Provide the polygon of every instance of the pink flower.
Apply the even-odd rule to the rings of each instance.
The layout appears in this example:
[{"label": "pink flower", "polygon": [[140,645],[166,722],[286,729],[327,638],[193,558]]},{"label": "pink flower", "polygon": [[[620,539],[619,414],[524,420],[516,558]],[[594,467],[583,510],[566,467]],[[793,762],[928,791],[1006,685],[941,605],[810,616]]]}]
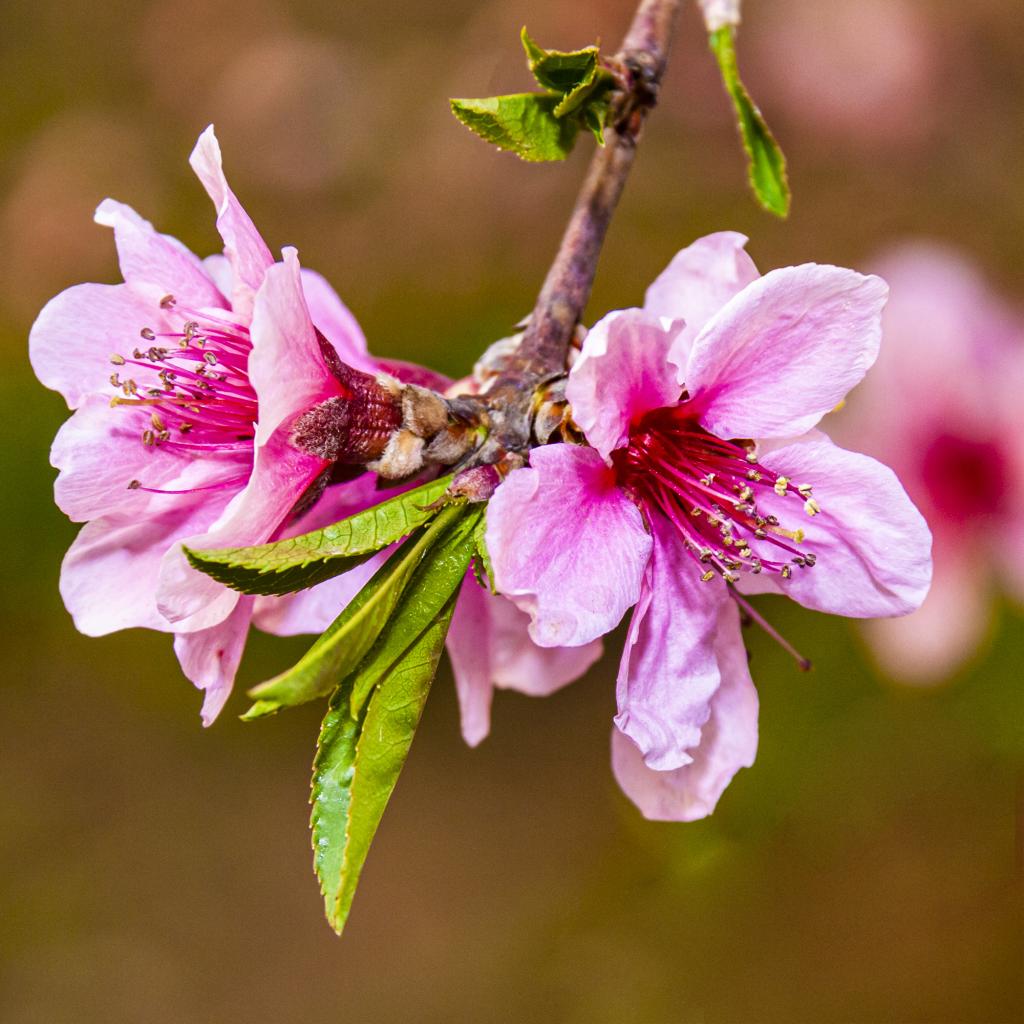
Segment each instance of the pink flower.
[{"label": "pink flower", "polygon": [[858,383],[877,356],[885,282],[836,267],[805,265],[759,275],[737,234],[708,236],[679,253],[647,292],[644,308],[612,312],[591,329],[569,377],[566,395],[591,447],[557,444],[533,450],[529,467],[510,473],[489,505],[487,538],[499,590],[531,615],[530,634],[539,645],[582,645],[613,629],[629,607],[635,606],[618,678],[612,765],[623,788],[648,818],[690,820],[709,814],[735,771],[754,762],[757,738],[757,702],[739,630],[741,607],[761,621],[739,592],[782,592],[809,608],[859,617],[903,615],[921,605],[931,576],[929,529],[890,470],[865,456],[840,449],[814,427]]},{"label": "pink flower", "polygon": [[883,667],[906,682],[934,683],[961,665],[981,643],[988,629],[991,586],[997,575],[1018,598],[1024,601],[1024,457],[1018,440],[1024,432],[1024,411],[1020,399],[1024,382],[1024,319],[993,295],[977,270],[954,252],[921,243],[892,252],[879,264],[893,288],[884,319],[886,345],[874,372],[853,397],[840,422],[844,433],[867,451],[891,463],[927,519],[934,533],[935,579],[921,609],[900,620],[866,624],[868,636]]},{"label": "pink flower", "polygon": [[[123,205],[106,199],[95,218],[114,229],[124,283],[75,285],[48,302],[30,331],[31,361],[41,381],[62,394],[74,411],[53,444],[56,502],[71,519],[86,523],[64,560],[60,590],[79,630],[92,636],[134,626],[172,632],[184,673],[204,691],[203,721],[211,723],[229,696],[251,620],[276,632],[309,632],[325,627],[373,570],[364,566],[343,578],[287,598],[255,599],[230,591],[188,566],[180,549],[255,544],[335,521],[380,500],[372,473],[340,485],[329,482],[336,455],[307,413],[324,402],[340,402],[353,417],[364,407],[351,400],[355,392],[372,397],[377,371],[357,322],[322,277],[301,267],[292,248],[277,263],[225,181],[213,128],[203,132],[191,157],[193,168],[214,201],[225,254],[201,260]],[[594,654],[580,651],[571,656],[581,672]],[[348,439],[374,439],[356,423]],[[351,451],[352,462],[368,461],[369,452]],[[390,365],[389,370],[402,376],[410,369]]]}]

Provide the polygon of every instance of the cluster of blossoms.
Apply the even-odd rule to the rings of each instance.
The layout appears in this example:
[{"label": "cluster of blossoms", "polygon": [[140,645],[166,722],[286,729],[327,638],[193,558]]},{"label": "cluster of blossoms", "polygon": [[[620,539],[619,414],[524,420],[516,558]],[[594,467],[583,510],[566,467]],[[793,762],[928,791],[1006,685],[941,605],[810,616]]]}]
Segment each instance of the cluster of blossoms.
[{"label": "cluster of blossoms", "polygon": [[[753,762],[757,739],[757,701],[740,632],[742,616],[764,622],[743,595],[780,592],[813,609],[859,617],[902,616],[922,604],[931,576],[930,531],[892,472],[873,459],[841,449],[815,428],[876,361],[887,289],[881,279],[822,265],[788,267],[760,276],[735,233],[705,237],[679,253],[648,291],[643,308],[612,312],[589,331],[564,386],[578,442],[534,447],[528,465],[510,472],[489,501],[486,535],[498,597],[469,582],[462,588],[448,640],[468,743],[486,736],[494,685],[547,694],[582,674],[600,654],[600,638],[634,608],[618,680],[612,763],[622,788],[648,817],[688,821],[709,813],[737,769]],[[63,563],[62,593],[79,629],[93,635],[135,625],[172,632],[185,674],[206,691],[202,717],[209,724],[227,700],[250,624],[280,634],[323,631],[388,555],[386,550],[347,574],[290,597],[243,597],[190,568],[181,549],[238,547],[298,535],[380,502],[379,470],[390,452],[367,407],[415,383],[441,390],[449,385],[430,370],[373,359],[357,323],[322,277],[301,267],[292,248],[276,261],[224,180],[217,140],[208,128],[194,151],[191,164],[214,201],[225,254],[200,260],[122,204],[103,202],[96,218],[114,229],[124,284],[73,286],[46,305],[31,333],[35,372],[76,410],[53,444],[57,503],[72,519],[87,522]]]}]

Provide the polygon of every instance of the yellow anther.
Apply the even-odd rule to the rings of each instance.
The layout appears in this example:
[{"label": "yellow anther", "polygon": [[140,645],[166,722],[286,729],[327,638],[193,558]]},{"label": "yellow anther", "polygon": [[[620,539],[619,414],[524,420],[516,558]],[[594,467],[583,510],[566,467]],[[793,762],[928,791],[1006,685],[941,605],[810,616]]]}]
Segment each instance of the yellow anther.
[{"label": "yellow anther", "polygon": [[804,505],[804,510],[807,515],[814,516],[818,514],[821,510],[817,502],[812,498],[808,498]]},{"label": "yellow anther", "polygon": [[709,570],[702,574],[701,578],[702,582],[709,582],[714,578],[716,574],[713,570]]},{"label": "yellow anther", "polygon": [[780,475],[774,485],[774,492],[781,497],[786,495],[789,482],[789,478]]}]

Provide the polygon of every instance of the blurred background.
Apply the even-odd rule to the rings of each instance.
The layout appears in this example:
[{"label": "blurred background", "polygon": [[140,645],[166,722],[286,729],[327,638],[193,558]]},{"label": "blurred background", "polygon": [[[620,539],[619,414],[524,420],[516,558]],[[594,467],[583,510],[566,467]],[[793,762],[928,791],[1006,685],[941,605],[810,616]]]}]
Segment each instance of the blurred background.
[{"label": "blurred background", "polygon": [[[586,164],[588,144],[565,165],[526,166],[474,139],[448,115],[446,99],[530,88],[516,34],[524,22],[544,45],[617,44],[631,16],[632,0],[428,4],[425,0],[190,0],[105,6],[76,0],[4,0],[0,47],[0,327],[6,551],[0,805],[0,1020],[20,1022],[539,1021],[657,1024],[772,1022],[1018,1022],[1023,1016],[1020,820],[1022,615],[992,585],[983,643],[944,683],[909,687],[884,677],[856,626],[767,602],[762,606],[817,666],[805,676],[762,635],[749,637],[762,704],[759,762],[736,778],[712,819],[689,826],[646,823],[616,790],[607,759],[616,654],[572,687],[545,701],[499,693],[492,736],[475,752],[462,746],[449,670],[440,672],[418,739],[375,843],[344,940],[328,931],[310,866],[306,797],[319,709],[306,707],[253,726],[237,722],[242,697],[206,732],[165,637],[135,632],[91,641],[76,634],[56,592],[60,560],[75,531],[52,504],[47,448],[67,410],[34,380],[26,360],[26,332],[45,299],[78,280],[117,281],[112,238],[90,216],[105,195],[126,201],[201,254],[218,250],[210,206],[185,161],[199,130],[215,121],[231,182],[273,248],[295,243],[305,264],[325,272],[362,323],[375,352],[430,363],[456,377],[531,307]],[[677,249],[708,230],[740,229],[761,268],[815,260],[866,268],[892,243],[921,237],[953,244],[1011,304],[1024,302],[1024,52],[1024,9],[1018,0],[749,0],[738,52],[747,81],[788,153],[795,205],[785,224],[760,213],[747,193],[738,142],[696,10],[685,10],[678,48],[602,261],[591,313],[632,304]],[[252,637],[239,690],[292,663],[307,642]]]}]

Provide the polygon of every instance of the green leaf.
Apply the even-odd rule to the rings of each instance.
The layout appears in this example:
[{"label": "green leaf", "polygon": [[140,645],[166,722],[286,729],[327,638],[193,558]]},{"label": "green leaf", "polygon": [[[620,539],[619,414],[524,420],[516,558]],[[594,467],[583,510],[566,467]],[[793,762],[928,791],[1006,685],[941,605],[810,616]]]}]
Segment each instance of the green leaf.
[{"label": "green leaf", "polygon": [[336,932],[341,935],[370,845],[406,759],[434,677],[454,608],[454,594],[438,617],[405,652],[372,694],[361,720],[350,715],[351,681],[340,687],[333,696],[321,730],[313,769],[311,824],[315,871],[320,881],[327,919]]},{"label": "green leaf", "polygon": [[241,717],[248,722],[274,713],[283,707],[298,705],[328,694],[362,661],[384,629],[424,557],[439,542],[464,513],[464,506],[460,504],[444,508],[422,532],[409,538],[378,571],[299,661],[288,671],[248,691],[257,702]]},{"label": "green leaf", "polygon": [[450,475],[392,498],[334,524],[300,536],[258,546],[202,551],[185,550],[190,563],[223,584],[248,594],[284,594],[307,588],[347,571],[364,561],[377,551],[412,532],[435,516],[437,509],[429,507],[442,497],[451,481]]},{"label": "green leaf", "polygon": [[599,145],[604,146],[605,142],[603,129],[610,109],[610,99],[606,90],[599,96],[592,97],[587,103],[583,110],[584,122],[587,128],[591,131]]},{"label": "green leaf", "polygon": [[733,102],[744,147],[749,159],[748,172],[751,185],[760,204],[768,211],[782,217],[788,216],[791,195],[787,177],[785,157],[768,127],[760,111],[753,102],[739,76],[735,51],[735,34],[733,26],[726,26],[710,34],[709,41],[721,72],[724,84]]},{"label": "green leaf", "polygon": [[462,518],[424,557],[403,596],[401,603],[372,649],[356,669],[351,698],[351,711],[354,718],[359,714],[368,696],[415,640],[435,621],[452,596],[458,591],[466,574],[474,548],[474,531],[483,514],[481,506],[464,506]]},{"label": "green leaf", "polygon": [[521,38],[527,57],[530,70],[541,86],[556,93],[569,94],[586,84],[593,82],[598,69],[598,46],[590,46],[574,51],[547,50],[539,46],[532,40],[524,26],[521,32]]},{"label": "green leaf", "polygon": [[561,160],[566,158],[574,146],[580,126],[579,118],[560,118],[555,115],[555,109],[561,102],[561,96],[547,94],[525,93],[479,99],[454,99],[450,101],[453,113],[462,123],[477,135],[501,149],[512,152],[524,160],[533,162]]}]

